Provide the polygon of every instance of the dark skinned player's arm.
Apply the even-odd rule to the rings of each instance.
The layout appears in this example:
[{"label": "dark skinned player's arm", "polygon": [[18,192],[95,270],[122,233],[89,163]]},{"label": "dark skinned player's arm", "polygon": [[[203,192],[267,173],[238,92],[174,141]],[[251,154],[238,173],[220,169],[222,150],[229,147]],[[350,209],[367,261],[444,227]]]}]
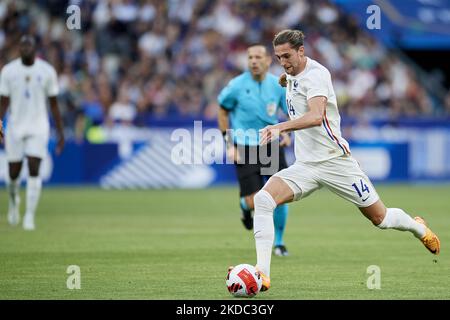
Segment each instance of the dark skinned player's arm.
[{"label": "dark skinned player's arm", "polygon": [[3,128],[3,123],[2,121],[6,113],[7,109],[9,105],[9,97],[5,96],[1,95],[3,96],[0,96],[0,142],[3,142],[4,135]]},{"label": "dark skinned player's arm", "polygon": [[56,127],[58,135],[57,147],[56,148],[56,153],[59,154],[61,153],[65,143],[64,134],[63,123],[61,115],[59,109],[57,98],[56,96],[51,96],[53,97],[49,97],[50,105],[50,107],[52,114]]}]

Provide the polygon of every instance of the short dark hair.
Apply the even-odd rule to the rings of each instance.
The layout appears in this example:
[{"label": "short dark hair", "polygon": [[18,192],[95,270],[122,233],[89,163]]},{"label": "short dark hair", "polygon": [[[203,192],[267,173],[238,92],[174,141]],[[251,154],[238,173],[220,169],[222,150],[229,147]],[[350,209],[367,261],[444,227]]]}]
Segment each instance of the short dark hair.
[{"label": "short dark hair", "polygon": [[304,35],[302,31],[298,30],[296,30],[286,29],[276,34],[273,41],[273,47],[287,43],[289,43],[291,48],[298,50],[300,46],[303,46],[304,40]]},{"label": "short dark hair", "polygon": [[23,43],[28,42],[33,46],[37,45],[36,44],[36,41],[34,36],[27,34],[25,34],[21,36],[20,39],[19,43]]},{"label": "short dark hair", "polygon": [[269,49],[265,44],[256,42],[251,44],[246,48],[250,49],[248,48],[255,47],[259,47],[257,46],[261,47],[265,49],[265,52],[266,56],[271,56],[271,53]]}]

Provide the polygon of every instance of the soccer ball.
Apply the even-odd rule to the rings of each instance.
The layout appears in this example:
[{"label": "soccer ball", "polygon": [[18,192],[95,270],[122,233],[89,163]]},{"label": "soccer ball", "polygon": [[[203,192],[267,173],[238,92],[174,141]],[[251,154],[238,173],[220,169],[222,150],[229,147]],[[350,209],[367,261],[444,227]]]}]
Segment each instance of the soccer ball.
[{"label": "soccer ball", "polygon": [[236,266],[231,270],[229,270],[226,279],[226,283],[228,290],[233,296],[240,297],[252,297],[256,295],[260,290],[262,286],[262,281],[261,277],[259,273],[254,266],[247,264],[241,264]]}]

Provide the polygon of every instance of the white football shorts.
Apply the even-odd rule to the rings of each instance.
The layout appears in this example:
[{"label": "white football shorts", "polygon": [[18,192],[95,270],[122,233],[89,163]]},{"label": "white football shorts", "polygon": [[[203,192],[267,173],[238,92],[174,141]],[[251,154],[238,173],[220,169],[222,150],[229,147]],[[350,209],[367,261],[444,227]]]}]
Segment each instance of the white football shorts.
[{"label": "white football shorts", "polygon": [[316,190],[324,186],[339,196],[353,203],[359,207],[368,207],[380,199],[370,180],[360,167],[357,161],[348,154],[325,161],[312,163],[296,162],[289,167],[280,171],[274,175],[280,178],[289,185],[294,194],[294,201],[299,200],[306,197]]},{"label": "white football shorts", "polygon": [[39,159],[44,159],[48,151],[47,152],[49,138],[47,134],[33,135],[19,135],[15,134],[9,130],[7,130],[5,138],[5,146],[6,158],[8,162],[19,162],[23,160],[26,156],[41,158]]}]

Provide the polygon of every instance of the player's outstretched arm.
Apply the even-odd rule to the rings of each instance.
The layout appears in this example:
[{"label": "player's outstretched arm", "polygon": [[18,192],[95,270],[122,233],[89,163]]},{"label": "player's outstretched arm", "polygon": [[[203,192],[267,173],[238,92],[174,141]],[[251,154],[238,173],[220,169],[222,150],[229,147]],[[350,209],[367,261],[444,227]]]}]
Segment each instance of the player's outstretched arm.
[{"label": "player's outstretched arm", "polygon": [[2,95],[0,98],[0,143],[3,143],[4,133],[3,128],[3,124],[2,120],[4,117],[9,104],[9,97],[5,96]]},{"label": "player's outstretched arm", "polygon": [[58,105],[57,98],[56,96],[52,97],[49,97],[50,105],[51,110],[53,118],[55,122],[56,127],[58,134],[58,138],[56,150],[56,154],[59,155],[62,151],[64,147],[65,141],[64,135],[63,124],[61,116]]},{"label": "player's outstretched arm", "polygon": [[266,127],[260,131],[260,144],[263,145],[279,137],[280,134],[322,125],[322,122],[327,102],[327,98],[323,96],[317,96],[308,100],[308,106],[310,110],[301,117],[297,119],[281,122],[276,125],[271,125]]}]

